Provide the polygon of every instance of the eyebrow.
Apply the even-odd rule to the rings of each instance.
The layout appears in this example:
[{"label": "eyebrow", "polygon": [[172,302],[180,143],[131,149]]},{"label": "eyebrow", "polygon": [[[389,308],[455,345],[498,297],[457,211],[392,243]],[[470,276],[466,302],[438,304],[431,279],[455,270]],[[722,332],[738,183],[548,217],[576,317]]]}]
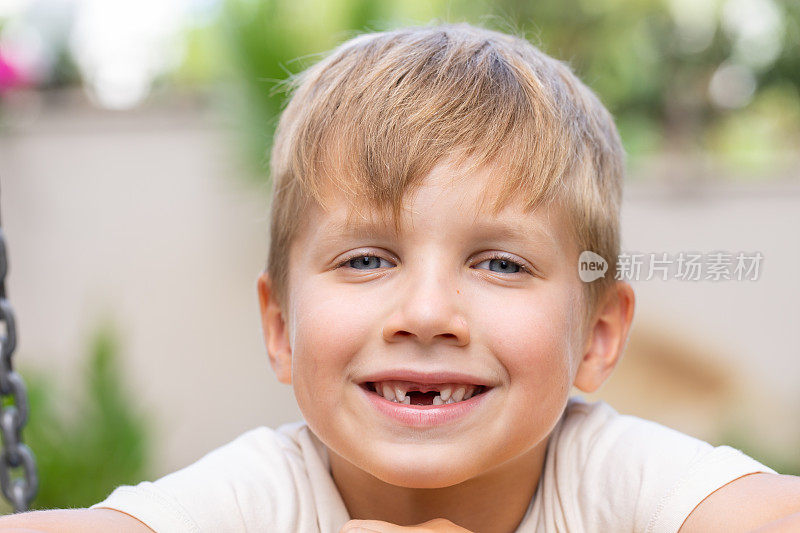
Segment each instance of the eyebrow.
[{"label": "eyebrow", "polygon": [[531,241],[534,238],[539,238],[535,241],[555,246],[557,242],[550,233],[544,227],[524,224],[516,225],[491,221],[482,221],[474,223],[470,226],[472,233],[483,238],[502,240],[523,243]]},{"label": "eyebrow", "polygon": [[[499,222],[490,218],[476,219],[468,226],[469,234],[482,239],[491,240],[502,240],[522,244],[531,242],[532,238],[538,243],[557,247],[557,240],[543,227],[523,224],[517,225],[506,222]],[[351,220],[335,220],[328,223],[322,228],[321,235],[326,237],[341,236],[359,238],[379,236],[386,237],[395,237],[400,236],[392,223],[387,224],[377,221],[369,221],[355,218]]]},{"label": "eyebrow", "polygon": [[361,238],[379,235],[394,236],[398,235],[394,227],[378,222],[367,221],[362,219],[345,220],[337,219],[326,224],[322,229],[321,234],[327,237],[342,236]]}]

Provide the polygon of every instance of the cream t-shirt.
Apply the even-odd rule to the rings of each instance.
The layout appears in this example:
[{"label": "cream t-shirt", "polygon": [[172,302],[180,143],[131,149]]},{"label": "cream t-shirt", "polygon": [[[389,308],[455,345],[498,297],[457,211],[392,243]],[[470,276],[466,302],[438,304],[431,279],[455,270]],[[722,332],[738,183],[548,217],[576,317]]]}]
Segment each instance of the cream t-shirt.
[{"label": "cream t-shirt", "polygon": [[[605,402],[588,403],[578,397],[572,398],[552,433],[538,490],[516,532],[675,532],[698,503],[715,490],[748,473],[774,471],[729,446],[716,447],[653,422],[618,413]],[[272,429],[258,426],[213,451],[187,467],[154,481],[116,488],[106,499],[90,508],[115,508],[139,519],[157,532],[227,532],[240,531],[337,533],[350,517],[330,474],[327,449],[302,421]]]}]

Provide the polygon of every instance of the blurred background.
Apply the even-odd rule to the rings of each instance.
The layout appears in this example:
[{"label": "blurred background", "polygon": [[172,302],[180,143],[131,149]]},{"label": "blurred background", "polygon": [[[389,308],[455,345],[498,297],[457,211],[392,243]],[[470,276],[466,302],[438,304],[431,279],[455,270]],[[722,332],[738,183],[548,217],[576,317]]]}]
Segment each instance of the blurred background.
[{"label": "blurred background", "polygon": [[756,281],[633,281],[638,304],[630,341],[616,373],[597,395],[622,412],[649,418],[717,444],[732,444],[781,472],[800,474],[800,349],[798,343],[800,280],[800,3],[769,0],[549,0],[526,1],[176,0],[0,0],[0,198],[10,266],[6,287],[17,318],[18,346],[13,360],[28,384],[32,415],[22,435],[37,456],[41,487],[34,508],[87,506],[104,498],[117,485],[155,478],[182,467],[256,425],[275,426],[301,418],[290,388],[277,382],[269,366],[260,331],[256,279],[266,262],[269,189],[266,158],[284,97],[277,82],[313,63],[327,50],[357,33],[433,21],[467,21],[525,35],[546,52],[569,63],[615,115],[629,158],[623,218],[623,250],[631,252],[760,252],[764,258]]}]

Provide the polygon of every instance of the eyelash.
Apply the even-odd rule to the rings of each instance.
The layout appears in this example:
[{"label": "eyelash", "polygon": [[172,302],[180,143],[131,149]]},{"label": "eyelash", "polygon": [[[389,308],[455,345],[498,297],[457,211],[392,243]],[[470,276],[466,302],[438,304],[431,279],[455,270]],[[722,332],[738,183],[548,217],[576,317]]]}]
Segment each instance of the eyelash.
[{"label": "eyelash", "polygon": [[[511,255],[499,252],[495,252],[490,255],[482,259],[478,264],[482,263],[486,261],[497,260],[506,261],[519,267],[519,271],[507,274],[517,274],[522,273],[533,274],[530,269],[516,260]],[[382,260],[391,262],[389,260],[375,254],[365,253],[359,253],[348,257],[342,261],[337,266],[337,268],[347,267],[351,260],[367,257],[374,257]],[[363,269],[366,270],[377,270],[375,269]],[[353,269],[357,271],[362,269]]]},{"label": "eyelash", "polygon": [[518,261],[511,255],[500,252],[494,252],[489,256],[483,259],[479,264],[488,261],[495,260],[506,261],[510,263],[519,267],[519,272],[509,273],[510,274],[517,274],[522,273],[533,274],[533,272],[527,267]]}]

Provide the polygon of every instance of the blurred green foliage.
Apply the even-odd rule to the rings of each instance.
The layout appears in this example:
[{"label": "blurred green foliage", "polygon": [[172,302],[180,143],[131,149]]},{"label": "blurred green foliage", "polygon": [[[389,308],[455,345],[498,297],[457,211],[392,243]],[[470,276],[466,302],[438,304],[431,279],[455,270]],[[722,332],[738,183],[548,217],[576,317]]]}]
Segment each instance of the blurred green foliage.
[{"label": "blurred green foliage", "polygon": [[[422,24],[464,21],[524,36],[547,53],[570,64],[581,79],[595,90],[614,116],[631,160],[657,155],[699,157],[721,164],[720,169],[727,179],[743,176],[756,179],[792,170],[797,163],[800,134],[800,1],[768,0],[381,0],[203,0],[186,4],[183,17],[182,63],[159,75],[156,85],[168,90],[177,86],[222,89],[228,94],[211,99],[239,133],[237,145],[250,174],[264,181],[273,132],[285,98],[279,82],[307,67],[327,51],[358,33]],[[64,2],[41,0],[25,19],[48,33],[50,71],[36,88],[57,88],[82,82],[92,87],[94,74],[78,71],[68,39],[72,23],[66,19],[58,30],[52,23]],[[0,91],[0,116],[4,108]]]},{"label": "blurred green foliage", "polygon": [[[312,64],[324,52],[360,32],[382,30],[405,25],[465,21],[525,36],[550,55],[568,62],[582,80],[594,89],[613,113],[631,158],[661,152],[705,152],[734,166],[749,165],[754,170],[766,170],[784,160],[783,154],[796,154],[800,141],[800,34],[800,3],[781,3],[770,0],[712,0],[702,3],[680,0],[503,0],[489,2],[396,0],[380,2],[361,0],[224,0],[214,23],[189,31],[187,58],[180,77],[197,80],[198,75],[219,81],[235,81],[236,97],[226,100],[239,106],[231,114],[239,118],[240,145],[259,179],[266,178],[267,158],[273,133],[285,97],[276,83]],[[734,64],[733,75],[716,85],[731,102],[715,101],[710,88],[715,75]],[[747,9],[760,9],[761,20],[748,26]],[[771,19],[774,27],[763,27]]]},{"label": "blurred green foliage", "polygon": [[767,451],[764,448],[763,444],[759,444],[758,439],[754,439],[752,434],[747,433],[740,428],[736,427],[732,427],[725,431],[719,441],[716,445],[727,445],[740,450],[747,455],[768,466],[780,474],[800,476],[800,455],[796,454],[783,454]]},{"label": "blurred green foliage", "polygon": [[[21,372],[27,384],[30,409],[29,422],[23,430],[23,441],[34,451],[39,475],[39,491],[31,509],[87,507],[102,500],[117,486],[123,484],[135,484],[148,477],[150,431],[145,417],[134,409],[132,397],[125,393],[119,365],[119,338],[111,326],[105,325],[98,330],[91,343],[90,352],[84,371],[85,394],[80,398],[64,397],[64,391],[57,390],[52,377],[32,370]],[[11,512],[10,506],[3,501],[2,513]]]}]

